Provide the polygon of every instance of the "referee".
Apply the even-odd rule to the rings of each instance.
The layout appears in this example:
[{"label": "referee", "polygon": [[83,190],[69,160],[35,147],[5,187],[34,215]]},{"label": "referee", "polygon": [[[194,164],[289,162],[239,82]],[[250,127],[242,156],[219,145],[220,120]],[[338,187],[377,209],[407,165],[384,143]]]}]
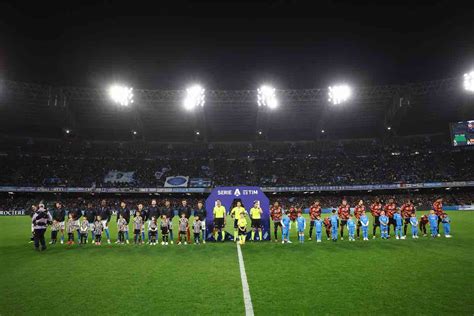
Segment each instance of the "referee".
[{"label": "referee", "polygon": [[263,211],[260,206],[260,202],[257,200],[258,201],[254,201],[254,205],[253,206],[250,210],[251,224],[252,228],[251,239],[253,242],[255,239],[255,234],[258,230],[259,241],[262,241],[262,231],[261,216],[263,212]]},{"label": "referee", "polygon": [[221,232],[221,241],[224,242],[225,238],[225,231],[223,230],[225,226],[226,212],[224,205],[223,207],[220,200],[216,200],[216,204],[213,210],[214,222],[214,232],[215,230],[214,237],[215,241],[219,240],[218,239],[218,233]]}]

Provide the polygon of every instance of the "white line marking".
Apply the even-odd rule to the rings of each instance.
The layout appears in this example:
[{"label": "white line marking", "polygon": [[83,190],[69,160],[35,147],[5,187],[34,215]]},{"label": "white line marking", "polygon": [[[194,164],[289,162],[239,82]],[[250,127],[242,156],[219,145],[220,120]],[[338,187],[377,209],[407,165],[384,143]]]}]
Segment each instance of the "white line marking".
[{"label": "white line marking", "polygon": [[247,280],[242,252],[241,249],[240,245],[237,241],[237,249],[239,262],[241,279],[242,282],[243,296],[245,307],[245,312],[246,316],[253,316],[254,314],[253,307],[250,294],[249,287]]}]

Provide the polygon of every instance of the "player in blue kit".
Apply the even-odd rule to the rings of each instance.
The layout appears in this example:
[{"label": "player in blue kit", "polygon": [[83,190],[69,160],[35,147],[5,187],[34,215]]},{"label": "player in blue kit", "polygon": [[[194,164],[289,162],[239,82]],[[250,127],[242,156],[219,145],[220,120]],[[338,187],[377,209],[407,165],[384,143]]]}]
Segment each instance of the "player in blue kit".
[{"label": "player in blue kit", "polygon": [[368,233],[369,219],[367,216],[365,211],[362,211],[360,218],[361,225],[362,229],[363,240],[366,241],[368,240]]},{"label": "player in blue kit", "polygon": [[332,212],[333,216],[332,214],[330,218],[331,226],[331,233],[332,239],[335,243],[337,241],[338,237],[339,219],[335,209]]},{"label": "player in blue kit", "polygon": [[291,220],[286,212],[285,213],[281,219],[282,233],[282,243],[291,243],[290,239],[289,238],[289,234],[291,226]]},{"label": "player in blue kit", "polygon": [[306,226],[306,219],[302,216],[302,212],[298,212],[296,221],[297,225],[299,241],[300,243],[304,243],[304,234]]},{"label": "player in blue kit", "polygon": [[438,216],[436,215],[434,210],[431,210],[430,213],[429,217],[428,215],[428,220],[430,224],[430,230],[432,238],[433,238],[437,237],[438,231]]},{"label": "player in blue kit", "polygon": [[316,242],[321,242],[322,232],[324,222],[323,221],[320,216],[321,215],[317,215],[317,216],[314,222],[316,233]]},{"label": "player in blue kit", "polygon": [[356,225],[353,219],[353,216],[351,215],[349,215],[349,218],[347,222],[348,231],[349,237],[349,241],[355,241],[355,237],[354,239]]},{"label": "player in blue kit", "polygon": [[402,233],[402,229],[403,221],[402,215],[401,215],[399,210],[397,210],[393,217],[393,219],[395,222],[395,233],[396,239],[405,239]]},{"label": "player in blue kit", "polygon": [[385,211],[381,211],[381,214],[379,218],[381,231],[381,238],[384,239],[388,239],[388,228],[389,218],[385,215]]},{"label": "player in blue kit", "polygon": [[412,237],[413,239],[417,239],[418,237],[418,225],[419,223],[417,218],[415,214],[416,213],[412,213],[410,218],[410,222],[412,229]]},{"label": "player in blue kit", "polygon": [[451,221],[448,215],[445,213],[442,217],[442,222],[445,235],[446,238],[450,238],[452,237],[450,233],[450,225]]}]

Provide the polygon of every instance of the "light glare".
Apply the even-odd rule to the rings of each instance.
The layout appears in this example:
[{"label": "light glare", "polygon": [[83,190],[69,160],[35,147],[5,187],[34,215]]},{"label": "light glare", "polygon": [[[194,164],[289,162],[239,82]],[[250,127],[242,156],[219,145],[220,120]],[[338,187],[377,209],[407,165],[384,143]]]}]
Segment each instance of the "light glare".
[{"label": "light glare", "polygon": [[344,85],[329,86],[328,97],[330,98],[327,100],[335,105],[342,103],[348,100],[350,97],[352,93],[351,89],[348,85],[342,84]]},{"label": "light glare", "polygon": [[133,97],[133,88],[124,86],[117,85],[113,85],[109,90],[109,95],[114,102],[122,106],[127,106],[132,103],[134,102]]},{"label": "light glare", "polygon": [[257,99],[258,106],[266,106],[271,109],[275,109],[278,105],[278,101],[276,97],[275,90],[276,89],[270,86],[264,85],[257,90],[258,94]]},{"label": "light glare", "polygon": [[464,89],[471,92],[474,92],[474,71],[471,71],[471,72],[464,74]]},{"label": "light glare", "polygon": [[192,110],[197,107],[199,106],[203,107],[205,103],[205,89],[203,88],[199,85],[195,85],[186,89],[186,96],[183,102],[184,108],[187,110]]}]

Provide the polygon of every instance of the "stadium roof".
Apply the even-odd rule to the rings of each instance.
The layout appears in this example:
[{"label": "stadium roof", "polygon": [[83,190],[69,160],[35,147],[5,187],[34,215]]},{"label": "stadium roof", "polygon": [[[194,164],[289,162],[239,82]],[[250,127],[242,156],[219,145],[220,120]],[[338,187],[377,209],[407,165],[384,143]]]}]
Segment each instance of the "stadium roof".
[{"label": "stadium roof", "polygon": [[350,138],[383,136],[389,126],[393,128],[388,132],[403,135],[448,131],[448,122],[474,118],[473,96],[462,91],[461,77],[420,83],[366,87],[354,87],[354,95],[349,102],[338,105],[331,105],[327,99],[327,89],[285,90],[275,90],[281,106],[273,110],[257,107],[257,90],[206,90],[206,106],[195,111],[184,111],[182,104],[185,90],[156,90],[134,89],[134,103],[127,107],[119,107],[111,102],[105,89],[61,87],[5,81],[1,81],[0,104],[0,132],[10,135],[53,137],[61,137],[68,128],[74,135],[87,139],[129,140],[133,137],[154,141],[189,141],[197,138],[212,141],[244,141],[259,138],[276,141],[281,140],[310,140],[322,137],[333,137]]}]

